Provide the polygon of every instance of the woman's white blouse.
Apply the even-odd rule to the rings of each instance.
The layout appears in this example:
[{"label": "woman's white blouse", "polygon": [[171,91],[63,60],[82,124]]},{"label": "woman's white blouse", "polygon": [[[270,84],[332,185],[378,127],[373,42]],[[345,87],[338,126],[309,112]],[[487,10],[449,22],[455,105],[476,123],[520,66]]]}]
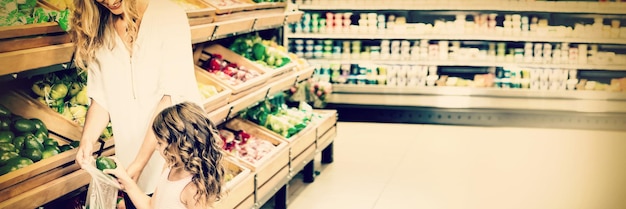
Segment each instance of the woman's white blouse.
[{"label": "woman's white blouse", "polygon": [[[196,82],[193,65],[191,37],[187,16],[183,9],[169,0],[151,0],[144,14],[133,51],[132,58],[124,45],[121,38],[115,34],[115,47],[104,47],[96,52],[96,63],[89,66],[88,73],[88,95],[105,108],[109,112],[112,124],[115,143],[116,154],[125,168],[134,160],[148,130],[151,131],[152,120],[157,104],[164,95],[170,95],[174,104],[186,101],[191,101],[200,104],[201,98]],[[138,183],[145,192],[152,193],[157,183],[158,178],[164,166],[164,160],[156,151],[140,176]]]}]

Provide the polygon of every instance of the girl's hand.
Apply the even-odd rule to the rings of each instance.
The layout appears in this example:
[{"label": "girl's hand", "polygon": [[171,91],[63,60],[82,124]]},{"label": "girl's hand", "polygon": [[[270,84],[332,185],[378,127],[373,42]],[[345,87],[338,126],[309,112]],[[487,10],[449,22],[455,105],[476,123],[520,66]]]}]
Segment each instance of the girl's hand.
[{"label": "girl's hand", "polygon": [[126,171],[127,171],[128,175],[136,182],[137,182],[139,177],[141,174],[143,170],[138,164],[134,162],[130,164]]},{"label": "girl's hand", "polygon": [[116,157],[109,157],[112,158],[117,165],[118,166],[114,169],[106,169],[102,171],[106,174],[110,174],[115,176],[120,184],[122,190],[125,190],[133,185],[136,185],[136,183],[126,171],[125,169]]},{"label": "girl's hand", "polygon": [[76,158],[76,162],[81,168],[85,166],[86,165],[92,165],[94,160],[93,153],[93,148],[91,144],[87,143],[81,143],[77,151]]}]

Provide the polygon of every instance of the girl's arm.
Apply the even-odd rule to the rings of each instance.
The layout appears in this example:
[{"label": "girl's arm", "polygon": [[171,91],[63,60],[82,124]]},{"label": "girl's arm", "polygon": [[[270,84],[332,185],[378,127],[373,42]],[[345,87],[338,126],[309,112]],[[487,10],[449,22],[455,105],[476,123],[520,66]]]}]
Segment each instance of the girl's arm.
[{"label": "girl's arm", "polygon": [[76,161],[79,165],[90,164],[93,160],[93,147],[95,143],[100,136],[102,132],[109,122],[109,115],[108,111],[95,100],[91,98],[91,103],[88,109],[78,151],[77,150]]},{"label": "girl's arm", "polygon": [[199,209],[210,208],[211,205],[205,204],[200,203],[195,200],[194,197],[196,193],[197,189],[194,184],[190,181],[185,188],[184,188],[180,197],[181,200],[185,205],[187,209]]},{"label": "girl's arm", "polygon": [[126,192],[137,209],[148,209],[152,208],[151,197],[145,194],[133,179],[131,178],[117,158],[111,157],[118,166],[114,169],[105,169],[103,172],[107,174],[111,174],[115,176],[120,184],[122,190]]},{"label": "girl's arm", "polygon": [[150,119],[149,125],[141,147],[135,159],[128,167],[128,173],[133,180],[137,181],[143,170],[156,148],[156,138],[152,129],[152,124],[155,117],[164,109],[172,105],[171,97],[168,95],[164,95],[158,104],[153,115]]}]

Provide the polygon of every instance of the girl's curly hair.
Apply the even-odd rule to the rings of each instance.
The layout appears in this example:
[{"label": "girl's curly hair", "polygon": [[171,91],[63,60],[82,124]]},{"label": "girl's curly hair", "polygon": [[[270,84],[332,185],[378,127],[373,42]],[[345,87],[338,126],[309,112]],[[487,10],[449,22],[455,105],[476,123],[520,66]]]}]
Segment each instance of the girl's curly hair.
[{"label": "girl's curly hair", "polygon": [[158,140],[164,140],[167,144],[163,154],[168,165],[184,167],[185,170],[193,174],[192,181],[196,187],[197,191],[194,197],[197,202],[208,206],[220,199],[222,195],[222,187],[225,179],[225,168],[223,164],[223,154],[221,146],[221,141],[214,125],[208,118],[201,107],[193,103],[185,102],[167,108],[157,115],[152,126],[152,128]]}]

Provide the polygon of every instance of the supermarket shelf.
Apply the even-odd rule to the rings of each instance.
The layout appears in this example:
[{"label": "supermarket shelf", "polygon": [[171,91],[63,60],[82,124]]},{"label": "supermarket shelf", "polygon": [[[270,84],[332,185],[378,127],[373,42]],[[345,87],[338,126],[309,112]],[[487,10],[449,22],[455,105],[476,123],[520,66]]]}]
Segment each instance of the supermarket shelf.
[{"label": "supermarket shelf", "polygon": [[422,39],[433,40],[456,40],[467,41],[471,40],[478,41],[498,41],[521,42],[557,42],[578,43],[601,44],[626,44],[626,38],[600,38],[578,37],[560,37],[538,36],[525,36],[503,35],[479,34],[454,35],[446,34],[413,34],[412,30],[405,33],[334,33],[286,33],[287,37],[292,39],[296,38],[307,39],[360,39],[368,40],[383,39],[395,39],[418,40]]},{"label": "supermarket shelf", "polygon": [[289,89],[295,82],[301,81],[300,75],[306,75],[311,74],[314,69],[310,67],[296,72],[291,72],[286,75],[279,80],[269,83],[264,84],[262,87],[249,93],[242,97],[220,108],[209,113],[209,118],[217,125],[218,125],[230,119],[235,118],[238,114],[238,112],[259,102],[268,96],[276,93],[282,91]]},{"label": "supermarket shelf", "polygon": [[333,84],[333,93],[364,94],[385,94],[408,95],[465,96],[489,97],[500,98],[511,98],[526,99],[535,98],[542,99],[560,99],[583,100],[596,100],[619,101],[626,102],[626,93],[620,92],[592,91],[549,91],[541,90],[519,89],[482,88],[444,86],[438,87],[403,87],[376,85],[357,85]]},{"label": "supermarket shelf", "polygon": [[201,25],[192,26],[191,29],[192,42],[193,44],[216,40],[219,39],[228,37],[242,33],[247,33],[281,27],[284,25],[297,22],[299,22],[304,12],[300,11],[286,12],[282,11],[279,13],[267,13],[260,16],[252,11],[250,12],[240,12],[243,13],[248,13],[251,15],[243,15],[242,17]]},{"label": "supermarket shelf", "polygon": [[[0,53],[0,63],[2,63],[2,68],[0,68],[0,81],[20,77],[21,72],[32,70],[37,70],[48,67],[44,72],[37,72],[33,74],[40,74],[48,72],[52,69],[61,70],[65,68],[71,61],[74,50],[74,43],[65,43],[67,44],[52,45],[36,48]],[[241,33],[246,33],[274,28],[282,27],[283,25],[296,22],[300,20],[304,12],[298,11],[293,12],[285,12],[249,17],[235,19],[221,22],[192,26],[191,29],[192,43],[197,43],[211,41],[227,37]]]},{"label": "supermarket shelf", "polygon": [[490,11],[519,12],[538,12],[561,13],[586,13],[609,14],[626,14],[626,6],[624,3],[608,2],[575,2],[571,1],[567,2],[529,1],[508,1],[500,0],[482,1],[478,0],[468,1],[455,0],[405,1],[388,1],[380,4],[369,1],[361,3],[357,0],[350,0],[343,3],[324,4],[324,1],[319,4],[308,4],[300,5],[298,9],[305,10],[373,10],[377,11],[384,10],[421,10],[425,11],[440,10],[467,11],[485,10]]},{"label": "supermarket shelf", "polygon": [[334,93],[328,96],[328,102],[333,104],[352,105],[386,106],[389,107],[422,107],[431,108],[454,109],[489,110],[524,111],[547,111],[589,113],[626,113],[626,101],[598,100],[574,100],[555,98],[545,98],[541,99],[525,98],[498,97],[454,95],[418,95],[396,94],[354,94]]},{"label": "supermarket shelf", "polygon": [[626,70],[626,65],[620,64],[609,65],[591,64],[554,64],[532,63],[512,63],[508,62],[486,61],[460,60],[376,60],[354,59],[309,59],[308,62],[319,64],[337,64],[341,63],[360,64],[372,64],[395,65],[424,65],[447,66],[458,66],[481,67],[518,67],[541,68],[579,69],[600,70],[610,70],[621,71]]},{"label": "supermarket shelf", "polygon": [[36,48],[0,53],[0,63],[2,63],[2,68],[0,68],[0,76],[16,74],[28,70],[69,63],[71,61],[74,48],[74,43],[65,43],[67,44],[54,45]]}]

